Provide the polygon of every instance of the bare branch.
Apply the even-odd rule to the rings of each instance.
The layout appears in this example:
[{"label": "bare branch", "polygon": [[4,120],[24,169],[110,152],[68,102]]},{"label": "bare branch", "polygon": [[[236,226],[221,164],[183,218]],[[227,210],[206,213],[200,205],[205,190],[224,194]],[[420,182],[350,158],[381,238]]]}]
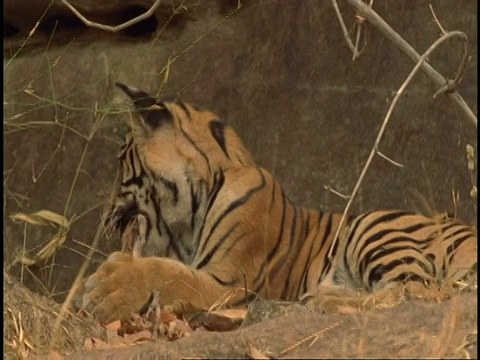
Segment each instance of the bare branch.
[{"label": "bare branch", "polygon": [[[421,57],[407,42],[368,5],[359,0],[347,0],[356,10],[372,24],[378,28],[378,29],[415,63],[419,63]],[[458,107],[463,113],[467,120],[477,127],[477,117],[465,102],[461,96],[454,89],[450,94],[449,90],[445,92],[448,96]],[[438,86],[443,87],[447,82],[447,80],[426,62],[421,62],[421,70],[435,82]],[[467,42],[465,33],[463,37]],[[453,32],[448,33],[452,34]]]},{"label": "bare branch", "polygon": [[443,36],[444,35],[448,32],[443,28],[443,27],[439,21],[437,17],[435,12],[434,11],[433,6],[430,4],[429,3],[429,7],[433,17]]},{"label": "bare branch", "polygon": [[[354,23],[357,27],[356,41],[354,45],[349,35],[349,31],[347,30],[346,26],[339,9],[336,0],[331,0],[334,9],[344,36],[348,46],[352,52],[353,56],[352,60],[357,59],[363,51],[363,47],[359,52],[358,48],[360,40],[362,29],[363,21],[358,20]],[[369,6],[372,6],[374,0],[370,0]]]},{"label": "bare branch", "polygon": [[[110,196],[110,201],[105,204],[101,218],[102,220],[98,226],[92,242],[89,248],[89,250],[82,265],[79,270],[75,279],[64,301],[61,306],[56,320],[51,333],[55,335],[59,331],[61,324],[65,317],[78,290],[81,285],[82,279],[86,271],[96,249],[104,230],[103,226],[105,218],[110,211],[110,205],[114,198],[119,180],[119,172],[117,171]],[[55,340],[55,336],[51,337]]]},{"label": "bare branch", "polygon": [[161,0],[156,0],[154,4],[144,13],[130,20],[119,25],[113,26],[106,25],[93,22],[87,19],[75,8],[66,0],[60,0],[65,5],[87,26],[97,28],[106,31],[113,32],[117,32],[127,28],[139,22],[148,18],[153,15],[154,11],[157,9],[161,2]]},{"label": "bare branch", "polygon": [[457,31],[453,31],[444,35],[435,41],[420,58],[418,63],[415,66],[397,92],[388,110],[378,134],[373,147],[366,162],[351,194],[341,218],[340,222],[336,230],[335,235],[328,254],[329,261],[332,261],[332,253],[339,235],[354,199],[360,187],[374,156],[378,151],[378,147],[395,107],[406,88],[426,60],[428,56],[444,42],[449,39],[456,36],[463,38],[467,36],[463,32]]},{"label": "bare branch", "polygon": [[402,164],[391,159],[384,154],[382,153],[377,149],[375,149],[375,150],[377,154],[378,155],[389,162],[396,166],[401,167],[403,168],[404,166]]},{"label": "bare branch", "polygon": [[355,57],[355,47],[348,33],[348,31],[345,24],[337,4],[336,0],[331,0],[333,8],[334,8],[336,14],[340,25],[344,36],[348,46],[350,49],[354,54],[354,59]]},{"label": "bare branch", "polygon": [[[433,96],[435,99],[439,94],[446,93],[451,93],[455,91],[462,80],[466,71],[467,66],[471,59],[469,50],[468,39],[467,39],[461,43],[463,43],[463,52],[462,61],[458,69],[454,80],[447,80],[447,83],[436,92]],[[441,32],[444,36],[447,32],[440,22],[431,4],[429,4],[429,7],[435,22],[439,28]]]},{"label": "bare branch", "polygon": [[346,200],[350,198],[350,195],[346,195],[332,188],[328,185],[324,185],[324,189],[325,189],[342,198]]}]

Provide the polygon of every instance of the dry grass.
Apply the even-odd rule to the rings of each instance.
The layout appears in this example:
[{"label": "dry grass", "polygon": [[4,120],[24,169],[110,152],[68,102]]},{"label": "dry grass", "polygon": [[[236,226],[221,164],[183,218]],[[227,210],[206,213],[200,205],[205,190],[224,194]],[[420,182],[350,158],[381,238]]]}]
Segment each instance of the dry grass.
[{"label": "dry grass", "polygon": [[63,323],[59,333],[53,336],[52,331],[53,325],[58,315],[59,304],[32,292],[9,275],[4,273],[4,353],[6,359],[21,359],[33,354],[44,354],[54,351],[65,354],[83,348],[85,339],[91,336],[95,336],[102,331],[98,324],[80,319],[73,314],[69,314]]},{"label": "dry grass", "polygon": [[[356,302],[371,310],[346,311],[345,305],[333,313],[326,312],[320,301],[305,307],[298,304],[289,305],[272,301],[256,300],[249,309],[249,314],[257,313],[255,321],[234,331],[221,332],[196,332],[172,342],[161,339],[151,342],[119,348],[111,345],[98,350],[86,351],[85,344],[88,339],[105,339],[105,329],[94,323],[83,320],[69,313],[58,334],[52,334],[53,324],[58,316],[59,304],[31,292],[5,273],[5,302],[4,306],[5,354],[6,359],[37,358],[62,359],[61,355],[80,359],[93,358],[157,358],[159,353],[165,354],[166,358],[183,358],[187,357],[204,358],[221,357],[280,358],[290,357],[301,358],[458,358],[469,359],[475,357],[477,345],[477,319],[476,315],[477,295],[475,291],[448,292],[448,299],[437,303],[433,297],[426,301],[410,299],[405,289],[372,300],[372,296],[358,297]],[[336,301],[341,307],[345,299]]]}]

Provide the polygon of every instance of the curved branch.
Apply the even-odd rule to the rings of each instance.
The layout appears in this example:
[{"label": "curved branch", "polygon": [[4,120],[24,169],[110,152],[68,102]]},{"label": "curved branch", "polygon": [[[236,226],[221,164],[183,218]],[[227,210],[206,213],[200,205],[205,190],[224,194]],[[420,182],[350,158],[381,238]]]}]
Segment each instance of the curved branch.
[{"label": "curved branch", "polygon": [[86,25],[90,27],[97,28],[105,31],[114,32],[114,33],[120,31],[133,25],[152,16],[155,10],[157,9],[161,2],[161,0],[156,0],[154,4],[144,13],[130,20],[119,25],[113,26],[106,25],[93,22],[87,19],[74,7],[66,0],[60,0],[65,5]]},{"label": "curved branch", "polygon": [[336,230],[335,235],[328,254],[329,261],[332,261],[332,253],[339,236],[341,230],[348,214],[348,212],[359,189],[370,165],[377,151],[378,147],[394,109],[404,91],[414,77],[425,62],[428,56],[444,42],[449,39],[456,36],[463,38],[467,37],[463,32],[457,31],[452,31],[447,33],[435,41],[420,58],[418,62],[399,89],[396,94],[388,110],[377,136],[373,147],[351,194],[348,201],[338,226]]},{"label": "curved branch", "polygon": [[[356,10],[372,24],[376,26],[383,34],[413,61],[416,63],[421,63],[421,70],[435,82],[439,87],[443,87],[448,83],[446,79],[431,66],[427,63],[420,61],[421,58],[419,54],[388,24],[370,7],[360,0],[347,0]],[[463,113],[467,120],[477,127],[477,117],[465,102],[461,96],[453,89],[453,92],[449,93],[450,88],[447,87],[445,92],[450,99],[454,102]]]},{"label": "curved branch", "polygon": [[[347,29],[337,3],[336,0],[331,0],[331,2],[336,14],[346,42],[353,54],[352,60],[357,59],[363,51],[363,47],[359,52],[358,47],[362,29],[362,22],[357,23],[357,30],[356,41],[355,46],[353,43],[349,35],[349,31]],[[369,6],[373,6],[373,1],[375,0],[370,0]]]}]

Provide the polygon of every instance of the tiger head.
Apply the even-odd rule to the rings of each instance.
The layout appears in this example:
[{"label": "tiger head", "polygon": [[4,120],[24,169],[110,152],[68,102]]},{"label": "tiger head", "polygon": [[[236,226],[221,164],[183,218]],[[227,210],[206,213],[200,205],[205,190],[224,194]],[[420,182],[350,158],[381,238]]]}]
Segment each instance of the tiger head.
[{"label": "tiger head", "polygon": [[[134,110],[130,115],[132,130],[127,136],[118,156],[120,163],[120,178],[116,198],[106,224],[121,233],[123,243],[125,242],[127,229],[137,228],[136,234],[145,244],[144,253],[148,255],[165,256],[183,259],[192,253],[194,246],[192,242],[195,230],[203,220],[208,201],[226,170],[254,165],[252,158],[233,129],[211,112],[201,110],[180,100],[158,99],[141,90],[118,83],[116,84],[133,102]],[[130,226],[133,220],[137,221],[137,226]]]}]

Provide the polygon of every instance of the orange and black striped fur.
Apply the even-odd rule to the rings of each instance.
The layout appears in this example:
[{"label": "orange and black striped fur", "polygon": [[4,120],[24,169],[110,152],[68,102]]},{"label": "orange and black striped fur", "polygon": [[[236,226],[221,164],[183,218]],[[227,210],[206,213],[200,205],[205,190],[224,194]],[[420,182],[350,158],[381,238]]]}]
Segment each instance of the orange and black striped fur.
[{"label": "orange and black striped fur", "polygon": [[161,306],[181,299],[199,308],[207,308],[231,289],[247,287],[252,293],[271,299],[297,300],[315,293],[319,287],[339,286],[373,292],[393,283],[418,282],[425,284],[460,280],[476,268],[477,235],[470,227],[458,221],[441,217],[432,218],[409,212],[393,210],[376,211],[349,218],[333,250],[333,263],[328,260],[327,255],[341,216],[296,206],[289,201],[280,185],[268,171],[257,166],[233,129],[211,112],[199,110],[179,100],[161,101],[137,89],[117,84],[132,100],[136,109],[133,128],[120,151],[121,180],[109,224],[119,230],[125,241],[134,221],[138,221],[134,236],[139,237],[144,245],[136,250],[142,253],[140,257],[118,252],[111,255],[87,281],[81,305],[92,310],[103,320],[127,317],[143,307],[154,290],[158,290]]}]

